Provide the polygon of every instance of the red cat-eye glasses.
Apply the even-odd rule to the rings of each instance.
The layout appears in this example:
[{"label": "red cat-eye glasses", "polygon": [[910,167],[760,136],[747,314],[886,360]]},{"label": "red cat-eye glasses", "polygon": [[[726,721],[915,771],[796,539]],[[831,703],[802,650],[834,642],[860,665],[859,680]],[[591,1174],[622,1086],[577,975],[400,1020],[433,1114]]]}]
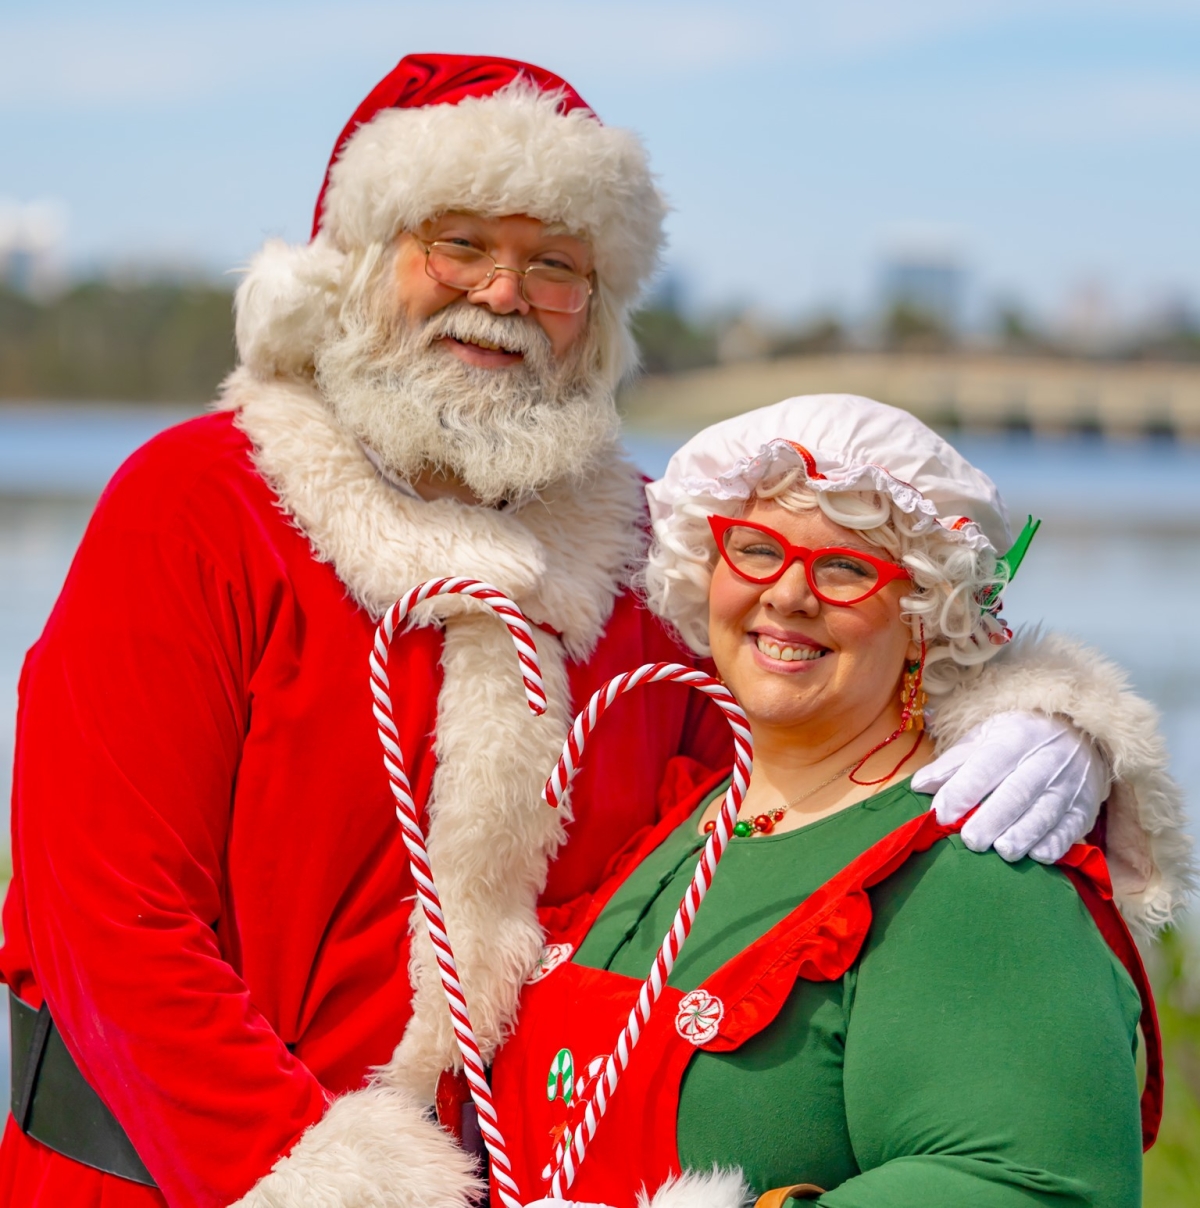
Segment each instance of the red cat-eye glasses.
[{"label": "red cat-eye glasses", "polygon": [[747,581],[762,585],[776,582],[795,561],[802,562],[808,584],[814,595],[825,603],[841,606],[856,604],[870,597],[894,580],[912,578],[905,567],[859,550],[840,547],[807,548],[793,545],[780,533],[764,525],[722,516],[710,515],[708,521],[721,557],[735,574]]}]

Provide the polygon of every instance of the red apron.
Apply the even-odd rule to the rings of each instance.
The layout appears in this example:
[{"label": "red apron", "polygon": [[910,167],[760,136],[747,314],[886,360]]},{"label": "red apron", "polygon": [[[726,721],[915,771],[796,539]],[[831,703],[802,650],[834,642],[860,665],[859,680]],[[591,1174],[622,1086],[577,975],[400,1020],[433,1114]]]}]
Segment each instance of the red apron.
[{"label": "red apron", "polygon": [[[931,811],[900,826],[854,860],[771,929],[688,992],[665,987],[567,1194],[574,1200],[633,1208],[640,1189],[652,1192],[680,1170],[676,1132],[679,1091],[684,1071],[697,1048],[710,1052],[732,1051],[773,1022],[799,977],[815,981],[837,980],[855,963],[873,918],[868,892],[914,855],[961,828],[963,822],[942,827]],[[574,964],[570,957],[623,879],[614,877],[578,924],[547,947],[542,963],[522,992],[519,1029],[498,1053],[493,1070],[494,1097],[518,1184],[526,1202],[547,1195],[555,1147],[582,1116],[580,1104],[627,1019],[642,980]],[[1137,949],[1113,901],[1105,859],[1098,848],[1079,844],[1060,861],[1108,943],[1139,987],[1148,1072],[1141,1104],[1145,1148],[1156,1136],[1162,1108],[1161,1046],[1153,1000]],[[695,809],[693,797],[662,819],[628,862],[625,876]],[[493,1186],[492,1208],[502,1208]]]}]

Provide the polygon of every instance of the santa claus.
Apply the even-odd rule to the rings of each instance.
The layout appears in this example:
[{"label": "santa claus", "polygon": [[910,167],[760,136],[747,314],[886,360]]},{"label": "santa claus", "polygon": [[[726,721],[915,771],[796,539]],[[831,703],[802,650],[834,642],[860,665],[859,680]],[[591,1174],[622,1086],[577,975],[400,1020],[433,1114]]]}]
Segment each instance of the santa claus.
[{"label": "santa claus", "polygon": [[[667,686],[621,701],[596,737],[569,811],[551,812],[538,799],[574,709],[608,677],[643,662],[690,657],[630,593],[646,529],[642,480],[619,448],[613,391],[633,362],[628,316],[660,253],[664,206],[636,138],[600,122],[566,81],[528,64],[450,56],[409,56],[369,95],[337,140],[308,246],[267,243],[236,295],[239,362],[214,412],[164,433],[130,458],[103,495],[55,609],[22,674],[13,813],[13,870],[0,971],[14,995],[14,1102],[0,1154],[0,1201],[67,1208],[463,1205],[475,1185],[472,1161],[428,1113],[439,1074],[457,1059],[428,941],[412,910],[413,888],[370,718],[366,662],[376,620],[401,593],[430,576],[485,578],[513,597],[534,624],[550,705],[541,719],[528,715],[505,629],[463,600],[433,600],[392,650],[393,703],[477,1034],[486,1055],[501,1041],[542,942],[536,907],[568,904],[596,884],[611,853],[655,817],[657,789],[701,780],[729,757],[722,717],[685,689]],[[1164,922],[1187,889],[1187,853],[1151,710],[1126,692],[1120,675],[1065,643],[1029,642],[991,665],[985,686],[958,689],[938,715],[944,748],[996,713],[991,731],[951,750],[923,783],[946,782],[939,806],[951,814],[997,789],[974,823],[974,844],[1051,859],[1087,828],[1106,794],[1109,843],[1123,856],[1123,904],[1136,923]]]}]

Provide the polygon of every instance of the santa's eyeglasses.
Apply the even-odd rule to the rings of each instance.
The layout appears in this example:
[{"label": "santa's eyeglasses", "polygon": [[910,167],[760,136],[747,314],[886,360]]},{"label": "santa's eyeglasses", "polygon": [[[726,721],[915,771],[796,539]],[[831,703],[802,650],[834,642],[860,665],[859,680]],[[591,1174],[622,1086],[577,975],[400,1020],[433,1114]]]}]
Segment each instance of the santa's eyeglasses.
[{"label": "santa's eyeglasses", "polygon": [[873,595],[889,583],[898,579],[911,579],[911,574],[905,567],[858,550],[839,547],[808,548],[791,545],[783,535],[764,525],[710,514],[708,521],[721,557],[737,576],[755,584],[765,585],[777,582],[795,561],[802,562],[809,587],[817,598],[828,604],[842,606],[857,604]]},{"label": "santa's eyeglasses", "polygon": [[497,272],[510,272],[519,276],[521,297],[533,308],[556,313],[573,314],[580,312],[587,306],[593,287],[588,279],[567,269],[551,265],[534,264],[525,269],[499,265],[489,253],[467,245],[438,240],[428,243],[416,239],[426,255],[426,274],[439,283],[458,290],[469,291],[482,288],[489,284]]}]

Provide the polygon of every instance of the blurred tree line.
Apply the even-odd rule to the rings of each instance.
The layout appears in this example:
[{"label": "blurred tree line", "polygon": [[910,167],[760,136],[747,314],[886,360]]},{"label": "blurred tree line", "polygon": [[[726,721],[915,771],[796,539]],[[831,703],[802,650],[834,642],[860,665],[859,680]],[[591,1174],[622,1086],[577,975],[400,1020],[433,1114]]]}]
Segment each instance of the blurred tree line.
[{"label": "blurred tree line", "polygon": [[[132,283],[88,281],[48,300],[35,300],[0,284],[0,398],[204,403],[235,363],[231,291],[207,282],[152,281]],[[672,374],[725,362],[861,351],[939,353],[960,350],[1046,356],[1081,355],[1081,351],[1048,334],[1019,309],[1011,306],[998,310],[991,334],[966,341],[933,314],[907,302],[898,302],[866,328],[852,329],[833,314],[790,325],[768,322],[748,313],[709,317],[691,317],[672,300],[660,300],[637,313],[634,326],[646,373]],[[1127,359],[1200,360],[1200,325],[1185,315],[1172,324],[1124,336],[1101,350],[1085,353]]]},{"label": "blurred tree line", "polygon": [[217,383],[233,368],[235,358],[230,290],[198,282],[151,282],[126,285],[95,281],[82,283],[55,298],[40,302],[0,286],[0,397],[14,399],[96,400],[201,403],[211,398]]},{"label": "blurred tree line", "polygon": [[1010,304],[998,307],[988,330],[965,337],[937,315],[909,301],[897,301],[869,324],[854,330],[836,315],[826,314],[788,326],[755,319],[752,314],[691,320],[674,308],[657,306],[640,311],[634,325],[647,373],[672,373],[733,360],[774,359],[852,351],[880,351],[898,353],[944,353],[968,351],[1030,356],[1069,357],[1083,356],[1124,360],[1200,361],[1200,321],[1183,311],[1144,329],[1115,334],[1099,345],[1080,346],[1069,337],[1048,331],[1018,307]]}]

